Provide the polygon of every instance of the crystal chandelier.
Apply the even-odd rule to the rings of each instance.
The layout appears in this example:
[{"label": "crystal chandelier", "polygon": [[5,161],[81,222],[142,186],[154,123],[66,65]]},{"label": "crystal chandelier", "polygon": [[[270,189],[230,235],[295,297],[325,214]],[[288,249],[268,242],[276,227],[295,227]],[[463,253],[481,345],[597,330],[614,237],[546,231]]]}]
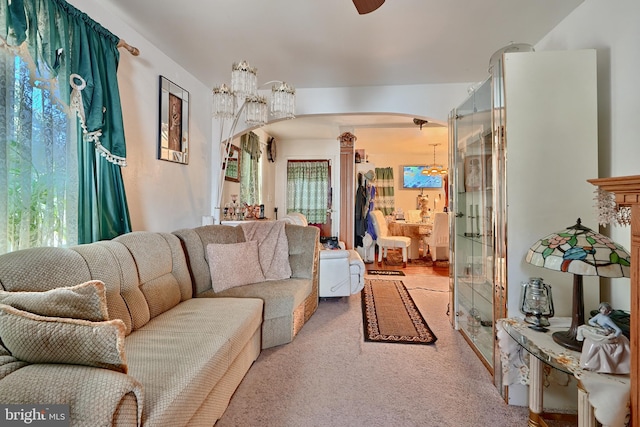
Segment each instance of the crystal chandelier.
[{"label": "crystal chandelier", "polygon": [[213,116],[219,119],[234,119],[234,126],[239,119],[241,114],[245,112],[245,123],[250,126],[262,126],[267,123],[269,108],[272,117],[278,119],[289,119],[295,117],[295,89],[285,82],[277,81],[272,81],[265,84],[275,83],[272,87],[270,104],[265,97],[258,94],[257,69],[249,65],[246,61],[232,64],[231,88],[224,84],[213,88]]},{"label": "crystal chandelier", "polygon": [[434,143],[436,144],[429,144],[433,146],[434,155],[433,153],[433,164],[428,165],[423,171],[422,173],[426,175],[433,176],[444,175],[448,174],[448,170],[441,164],[436,164],[435,154],[436,146],[441,144]]},{"label": "crystal chandelier", "polygon": [[[216,209],[220,212],[221,208],[225,170],[228,160],[236,127],[243,113],[245,124],[250,127],[259,127],[267,124],[269,112],[274,119],[290,119],[295,117],[295,88],[282,81],[270,81],[263,85],[273,84],[270,102],[263,96],[258,93],[257,68],[252,67],[245,61],[232,64],[231,83],[230,87],[224,84],[213,88],[213,116],[221,121],[220,128],[220,142],[221,158],[218,194],[218,201]],[[226,120],[232,121],[226,138],[223,137]],[[218,219],[222,219],[219,214]]]}]

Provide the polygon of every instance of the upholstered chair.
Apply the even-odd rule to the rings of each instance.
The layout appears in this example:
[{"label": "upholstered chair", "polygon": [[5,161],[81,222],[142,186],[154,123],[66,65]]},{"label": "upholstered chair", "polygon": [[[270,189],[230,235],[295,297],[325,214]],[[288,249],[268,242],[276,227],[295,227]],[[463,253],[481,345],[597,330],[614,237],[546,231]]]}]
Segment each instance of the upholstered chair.
[{"label": "upholstered chair", "polygon": [[406,268],[408,257],[408,249],[411,244],[411,237],[397,236],[390,235],[384,215],[380,210],[373,210],[371,214],[375,231],[377,236],[376,243],[378,246],[378,265],[380,266],[382,262],[382,259],[387,257],[387,252],[389,248],[393,249],[398,248],[402,249],[403,268]]}]

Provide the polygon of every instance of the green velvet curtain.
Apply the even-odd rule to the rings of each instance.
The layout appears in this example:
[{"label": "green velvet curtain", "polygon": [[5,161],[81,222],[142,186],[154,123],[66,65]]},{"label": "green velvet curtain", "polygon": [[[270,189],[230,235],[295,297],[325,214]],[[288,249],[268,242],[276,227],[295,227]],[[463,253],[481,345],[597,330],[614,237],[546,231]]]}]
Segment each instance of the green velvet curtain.
[{"label": "green velvet curtain", "polygon": [[0,36],[10,45],[16,46],[25,43],[38,68],[45,67],[57,78],[62,100],[76,112],[78,121],[79,193],[78,243],[85,243],[112,238],[131,230],[128,209],[120,167],[126,165],[126,150],[117,75],[119,56],[117,44],[120,39],[85,14],[62,0],[0,0]]},{"label": "green velvet curtain", "polygon": [[384,168],[375,168],[375,174],[376,178],[375,182],[376,188],[376,197],[374,203],[374,208],[382,211],[386,215],[391,215],[395,210],[394,187],[394,183],[393,168],[389,167]]}]

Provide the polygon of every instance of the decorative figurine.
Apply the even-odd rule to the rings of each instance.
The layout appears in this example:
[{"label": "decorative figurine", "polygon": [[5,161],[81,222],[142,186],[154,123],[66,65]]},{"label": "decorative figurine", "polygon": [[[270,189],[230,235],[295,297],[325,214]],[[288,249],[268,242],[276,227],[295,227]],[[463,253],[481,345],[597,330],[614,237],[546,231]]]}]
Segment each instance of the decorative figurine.
[{"label": "decorative figurine", "polygon": [[611,305],[606,302],[601,302],[599,306],[599,313],[588,321],[589,325],[602,328],[607,336],[613,335],[615,337],[619,337],[622,331],[613,321],[610,317],[611,312],[613,311]]},{"label": "decorative figurine", "polygon": [[584,341],[579,365],[584,369],[602,373],[621,374],[628,374],[630,370],[630,345],[629,341],[622,331],[609,316],[613,310],[608,302],[601,302],[599,306],[599,313],[589,320],[587,325],[578,326],[577,341]]}]

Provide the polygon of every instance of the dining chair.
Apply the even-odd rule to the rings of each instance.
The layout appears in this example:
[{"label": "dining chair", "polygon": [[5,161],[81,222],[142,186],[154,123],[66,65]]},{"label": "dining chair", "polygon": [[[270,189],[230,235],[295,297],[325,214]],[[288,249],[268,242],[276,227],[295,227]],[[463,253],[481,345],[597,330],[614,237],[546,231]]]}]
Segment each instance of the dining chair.
[{"label": "dining chair", "polygon": [[424,238],[429,247],[429,251],[431,252],[431,257],[433,261],[440,260],[449,260],[449,222],[448,213],[444,212],[435,213],[432,231],[430,236]]},{"label": "dining chair", "polygon": [[408,249],[411,244],[411,237],[397,236],[390,235],[384,215],[380,210],[375,210],[371,212],[371,218],[373,222],[375,232],[377,236],[376,243],[378,246],[378,266],[381,266],[383,256],[386,260],[387,254],[387,250],[390,248],[394,249],[399,247],[402,251],[403,268],[406,268],[408,257]]}]

